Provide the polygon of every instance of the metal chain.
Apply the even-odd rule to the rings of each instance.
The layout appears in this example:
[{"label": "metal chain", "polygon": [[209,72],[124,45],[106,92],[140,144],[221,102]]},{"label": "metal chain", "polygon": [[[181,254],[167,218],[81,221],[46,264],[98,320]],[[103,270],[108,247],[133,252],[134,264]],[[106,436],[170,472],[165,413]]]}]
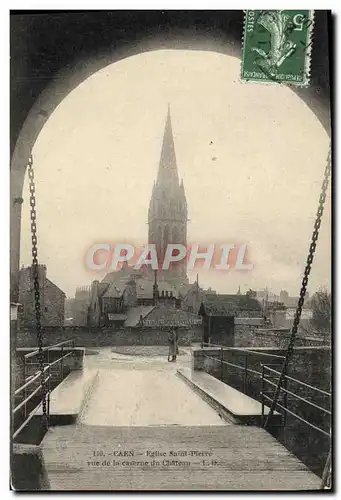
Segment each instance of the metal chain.
[{"label": "metal chain", "polygon": [[30,210],[31,230],[32,252],[32,269],[33,275],[34,297],[35,309],[36,331],[38,347],[38,359],[41,376],[42,400],[43,426],[47,429],[48,425],[46,395],[46,385],[44,369],[44,361],[43,342],[41,324],[41,315],[40,292],[39,269],[38,261],[37,240],[36,208],[35,185],[33,163],[33,158],[31,154],[28,163],[29,190],[30,192]]},{"label": "metal chain", "polygon": [[330,449],[322,476],[321,489],[331,489],[332,485],[332,472],[331,453],[331,449]]},{"label": "metal chain", "polygon": [[318,239],[322,218],[331,169],[331,150],[329,150],[320,195],[318,208],[314,225],[313,233],[302,281],[299,298],[295,314],[289,342],[285,358],[275,392],[272,401],[271,407],[264,425],[264,429],[268,425],[277,404],[280,392],[282,386],[287,372],[288,364],[293,353],[294,345],[304,303],[309,277]]}]

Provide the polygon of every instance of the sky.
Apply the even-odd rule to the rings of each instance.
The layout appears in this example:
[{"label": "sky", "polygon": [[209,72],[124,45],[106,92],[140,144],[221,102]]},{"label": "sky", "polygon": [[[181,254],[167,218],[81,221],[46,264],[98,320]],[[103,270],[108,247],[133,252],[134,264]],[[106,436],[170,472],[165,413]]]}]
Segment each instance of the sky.
[{"label": "sky", "polygon": [[[322,126],[308,106],[288,87],[272,84],[243,83],[239,81],[240,59],[212,52],[172,50],[146,52],[113,64],[91,76],[69,94],[51,115],[38,137],[33,150],[37,199],[38,255],[40,262],[47,265],[47,276],[71,297],[77,286],[87,285],[106,274],[87,270],[83,262],[87,249],[96,242],[130,242],[140,245],[147,242],[148,205],[159,162],[168,102],[170,106],[179,177],[183,178],[188,204],[188,241],[200,244],[245,243],[248,249],[248,261],[254,265],[251,271],[194,270],[188,277],[193,281],[198,271],[200,285],[225,293],[265,288],[277,293],[284,288],[292,295],[298,295],[312,231],[328,149],[329,139]],[[328,190],[325,213],[308,289],[311,294],[321,287],[330,288],[331,261],[330,194]],[[25,177],[21,240],[21,265],[30,265],[29,192]]]}]

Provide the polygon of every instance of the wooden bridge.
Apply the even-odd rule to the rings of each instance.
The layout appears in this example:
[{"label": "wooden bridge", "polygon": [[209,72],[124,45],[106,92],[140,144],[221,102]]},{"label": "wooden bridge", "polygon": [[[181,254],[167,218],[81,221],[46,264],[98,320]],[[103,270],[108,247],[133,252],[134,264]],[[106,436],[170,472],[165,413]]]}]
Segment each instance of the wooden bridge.
[{"label": "wooden bridge", "polygon": [[[118,358],[114,361],[101,353],[99,357],[93,356],[84,369],[71,372],[63,382],[52,391],[50,399],[50,427],[40,444],[46,480],[41,488],[55,491],[94,490],[110,491],[121,490],[178,490],[279,491],[320,490],[322,480],[265,430],[259,427],[262,408],[261,404],[204,372],[194,372],[188,368],[189,354],[179,361],[178,366],[161,358],[147,359]],[[18,445],[16,453],[26,453],[22,445]]]},{"label": "wooden bridge", "polygon": [[263,429],[252,426],[247,427],[234,425],[214,426],[184,426],[118,427],[77,425],[58,427],[50,429],[42,444],[43,453],[52,490],[208,490],[316,490],[320,488],[321,480]]}]

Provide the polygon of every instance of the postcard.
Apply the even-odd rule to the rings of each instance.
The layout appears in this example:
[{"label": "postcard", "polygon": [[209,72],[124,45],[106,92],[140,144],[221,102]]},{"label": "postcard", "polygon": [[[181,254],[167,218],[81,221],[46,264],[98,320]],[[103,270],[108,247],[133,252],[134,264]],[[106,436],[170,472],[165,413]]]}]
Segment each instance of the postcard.
[{"label": "postcard", "polygon": [[11,111],[10,220],[11,457],[10,488],[16,491],[311,491],[333,488],[331,441],[332,351],[331,221],[332,107],[332,12],[325,10],[188,10],[14,11],[10,11],[10,74]]}]

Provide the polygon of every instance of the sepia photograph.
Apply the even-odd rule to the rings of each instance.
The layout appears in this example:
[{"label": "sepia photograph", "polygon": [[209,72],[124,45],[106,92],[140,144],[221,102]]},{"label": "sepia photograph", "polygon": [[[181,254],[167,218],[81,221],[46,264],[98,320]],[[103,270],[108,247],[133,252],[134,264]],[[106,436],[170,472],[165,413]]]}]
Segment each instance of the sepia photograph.
[{"label": "sepia photograph", "polygon": [[152,491],[289,492],[334,491],[332,436],[333,411],[332,314],[332,122],[334,86],[332,77],[334,16],[330,10],[10,10],[10,38],[10,388],[10,490],[22,492]]}]

